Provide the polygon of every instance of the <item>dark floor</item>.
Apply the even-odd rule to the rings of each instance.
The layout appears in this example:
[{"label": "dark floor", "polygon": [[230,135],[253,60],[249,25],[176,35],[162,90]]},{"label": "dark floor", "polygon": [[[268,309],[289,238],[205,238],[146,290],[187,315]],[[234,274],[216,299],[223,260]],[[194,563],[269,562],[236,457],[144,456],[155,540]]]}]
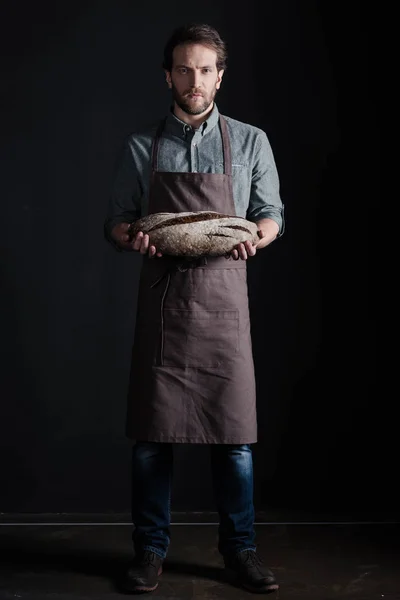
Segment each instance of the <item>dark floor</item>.
[{"label": "dark floor", "polygon": [[[279,592],[266,596],[271,599],[322,600],[344,599],[361,600],[400,600],[399,524],[301,524],[256,525],[258,548],[261,556],[274,571],[280,583]],[[0,600],[22,599],[29,600],[103,599],[112,600],[124,597],[117,587],[118,576],[131,557],[131,527],[122,523],[85,525],[71,523],[67,525],[11,524],[3,522],[0,527]],[[217,526],[208,524],[189,525],[177,524],[172,526],[172,541],[158,590],[146,596],[164,600],[181,599],[190,600],[245,599],[255,596],[224,580],[221,558],[216,550]]]}]

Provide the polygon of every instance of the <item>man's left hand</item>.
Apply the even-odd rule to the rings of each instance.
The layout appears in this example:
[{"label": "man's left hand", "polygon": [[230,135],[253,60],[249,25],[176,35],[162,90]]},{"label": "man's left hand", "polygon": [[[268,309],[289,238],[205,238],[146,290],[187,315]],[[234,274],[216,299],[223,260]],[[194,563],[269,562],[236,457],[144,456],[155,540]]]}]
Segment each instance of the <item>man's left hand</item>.
[{"label": "man's left hand", "polygon": [[253,245],[251,242],[247,241],[239,244],[231,251],[231,253],[227,255],[227,259],[231,257],[235,260],[240,260],[238,259],[247,260],[249,256],[254,256],[256,253],[257,245]]},{"label": "man's left hand", "polygon": [[237,245],[227,257],[236,260],[240,259],[245,260],[249,257],[255,255],[257,251],[267,246],[277,237],[279,230],[279,225],[273,220],[269,218],[265,218],[257,221],[259,240],[255,245],[248,241]]},{"label": "man's left hand", "polygon": [[255,255],[260,244],[262,240],[265,236],[264,230],[258,230],[258,234],[260,241],[255,244],[253,244],[249,241],[244,242],[237,245],[227,257],[228,258],[232,257],[235,260],[240,260],[238,259],[246,260],[250,257]]}]

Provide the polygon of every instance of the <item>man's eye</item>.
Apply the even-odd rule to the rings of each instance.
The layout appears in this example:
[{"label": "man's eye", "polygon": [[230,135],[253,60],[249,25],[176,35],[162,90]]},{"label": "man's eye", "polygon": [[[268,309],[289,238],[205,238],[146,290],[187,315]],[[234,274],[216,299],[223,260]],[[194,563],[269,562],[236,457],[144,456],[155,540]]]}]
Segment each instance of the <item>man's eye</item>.
[{"label": "man's eye", "polygon": [[182,74],[185,74],[187,71],[187,69],[183,68],[182,68],[178,71]]}]

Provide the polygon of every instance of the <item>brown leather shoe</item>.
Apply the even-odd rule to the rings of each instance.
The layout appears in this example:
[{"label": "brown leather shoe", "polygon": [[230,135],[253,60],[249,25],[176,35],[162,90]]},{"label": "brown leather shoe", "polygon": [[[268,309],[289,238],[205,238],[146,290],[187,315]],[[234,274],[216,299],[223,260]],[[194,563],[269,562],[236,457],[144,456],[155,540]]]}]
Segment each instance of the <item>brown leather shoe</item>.
[{"label": "brown leather shoe", "polygon": [[154,591],[158,586],[158,578],[162,572],[162,567],[163,559],[156,554],[150,551],[144,551],[141,555],[137,556],[126,572],[122,584],[123,590],[137,593]]},{"label": "brown leather shoe", "polygon": [[235,576],[238,584],[249,591],[259,593],[268,593],[278,590],[279,586],[276,581],[275,577],[271,570],[265,567],[261,559],[254,550],[246,550],[235,554],[231,557],[225,557],[224,560],[227,573]]}]

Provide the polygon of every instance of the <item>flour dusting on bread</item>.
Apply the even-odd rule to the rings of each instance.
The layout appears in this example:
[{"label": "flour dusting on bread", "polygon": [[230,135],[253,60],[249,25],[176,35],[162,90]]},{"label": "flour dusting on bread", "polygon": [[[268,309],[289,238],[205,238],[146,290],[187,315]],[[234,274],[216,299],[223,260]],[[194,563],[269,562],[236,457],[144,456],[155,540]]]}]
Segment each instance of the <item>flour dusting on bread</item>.
[{"label": "flour dusting on bread", "polygon": [[254,245],[259,239],[256,224],[244,218],[222,214],[214,211],[199,211],[193,212],[168,213],[164,212],[150,214],[134,222],[130,229],[131,238],[133,239],[139,231],[149,235],[150,243],[164,254],[179,256],[197,257],[206,255],[213,256],[221,256],[229,253],[240,243],[251,241]]}]

